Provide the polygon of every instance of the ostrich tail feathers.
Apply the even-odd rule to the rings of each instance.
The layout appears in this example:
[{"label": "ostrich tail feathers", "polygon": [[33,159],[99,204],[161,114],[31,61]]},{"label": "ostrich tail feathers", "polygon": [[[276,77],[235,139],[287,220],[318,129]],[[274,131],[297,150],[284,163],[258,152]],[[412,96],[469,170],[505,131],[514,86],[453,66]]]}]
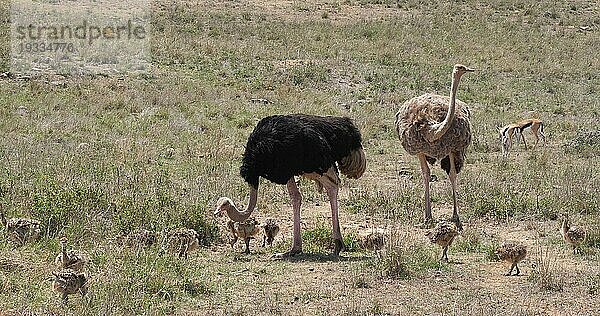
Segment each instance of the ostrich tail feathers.
[{"label": "ostrich tail feathers", "polygon": [[341,172],[349,178],[357,179],[362,176],[366,169],[366,157],[363,148],[358,148],[351,151],[349,155],[345,157],[338,161],[339,167]]}]

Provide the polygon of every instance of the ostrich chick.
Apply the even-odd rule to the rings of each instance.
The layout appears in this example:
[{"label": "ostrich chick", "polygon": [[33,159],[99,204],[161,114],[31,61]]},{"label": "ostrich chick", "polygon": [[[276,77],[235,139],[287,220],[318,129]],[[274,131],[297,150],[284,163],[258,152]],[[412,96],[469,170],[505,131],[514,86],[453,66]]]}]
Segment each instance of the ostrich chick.
[{"label": "ostrich chick", "polygon": [[368,230],[359,232],[358,237],[358,241],[360,246],[364,249],[372,251],[378,251],[384,248],[384,230],[380,229],[370,229]]},{"label": "ostrich chick", "polygon": [[580,227],[573,227],[569,226],[569,220],[568,215],[565,215],[561,227],[561,233],[565,242],[571,245],[573,250],[574,255],[578,250],[580,245],[584,242],[586,237],[586,233],[584,229]]},{"label": "ostrich chick", "polygon": [[455,237],[459,234],[458,230],[455,224],[447,221],[439,221],[433,230],[429,231],[426,235],[432,243],[439,245],[443,250],[442,256],[440,260],[443,261],[448,262],[448,258],[447,253],[449,247],[453,241]]},{"label": "ostrich chick", "polygon": [[54,262],[59,268],[64,269],[71,269],[75,271],[81,271],[86,264],[87,264],[87,260],[84,255],[80,252],[72,250],[67,250],[67,245],[66,247],[67,239],[65,238],[61,238],[61,253],[57,255]]},{"label": "ostrich chick", "polygon": [[156,243],[158,239],[156,232],[144,229],[136,229],[127,234],[124,239],[123,243],[126,247],[135,248],[146,248],[150,247]]},{"label": "ostrich chick", "polygon": [[67,303],[68,295],[79,293],[83,296],[86,295],[88,290],[87,285],[87,279],[85,273],[80,273],[75,271],[71,269],[66,269],[56,273],[53,272],[54,279],[53,282],[53,287],[57,292],[61,294],[63,303]]},{"label": "ostrich chick", "polygon": [[230,243],[233,248],[239,237],[240,238],[244,239],[246,247],[244,253],[250,254],[249,245],[250,239],[252,238],[260,232],[259,224],[254,217],[251,217],[246,220],[242,222],[237,222],[231,221],[233,220],[228,221],[227,225],[231,232],[233,237]]},{"label": "ostrich chick", "polygon": [[263,226],[264,231],[263,242],[263,247],[265,247],[267,243],[270,247],[272,244],[276,235],[278,234],[280,229],[279,226],[275,220],[271,218],[267,218]]},{"label": "ostrich chick", "polygon": [[181,228],[170,231],[168,235],[167,243],[166,247],[172,250],[177,250],[179,258],[183,257],[187,259],[188,253],[199,248],[199,242],[198,233],[192,229]]},{"label": "ostrich chick", "polygon": [[20,246],[24,245],[28,241],[32,241],[38,239],[41,232],[40,226],[40,222],[36,220],[32,219],[22,218],[14,218],[6,219],[2,209],[0,209],[0,220],[5,228],[7,232],[9,239],[15,243]]},{"label": "ostrich chick", "polygon": [[527,253],[525,246],[515,243],[506,243],[496,249],[495,253],[500,260],[506,261],[511,263],[511,267],[506,276],[512,276],[512,272],[516,267],[516,275],[520,275],[520,271],[517,264],[524,259]]}]

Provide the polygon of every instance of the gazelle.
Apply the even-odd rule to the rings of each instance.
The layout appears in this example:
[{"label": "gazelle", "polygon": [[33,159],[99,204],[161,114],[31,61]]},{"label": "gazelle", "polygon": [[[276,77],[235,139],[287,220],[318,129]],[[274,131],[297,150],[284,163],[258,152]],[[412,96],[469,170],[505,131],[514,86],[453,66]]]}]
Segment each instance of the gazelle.
[{"label": "gazelle", "polygon": [[510,124],[508,125],[498,129],[500,134],[500,138],[502,143],[502,152],[504,156],[507,156],[512,146],[512,142],[513,138],[515,135],[515,130],[518,134],[518,130],[519,126],[516,124]]},{"label": "gazelle", "polygon": [[521,138],[527,150],[527,145],[523,132],[525,129],[530,128],[536,140],[534,147],[538,144],[540,136],[545,143],[545,136],[543,132],[544,128],[542,121],[537,119],[527,119],[514,123],[510,124],[499,129],[500,136],[502,143],[502,152],[506,157],[512,146],[512,140],[516,135],[517,144]]},{"label": "gazelle", "polygon": [[546,139],[543,132],[544,130],[544,126],[542,121],[538,119],[527,119],[517,122],[516,124],[518,127],[518,131],[517,140],[519,140],[519,136],[523,140],[526,150],[527,146],[523,132],[525,129],[530,128],[531,131],[535,138],[535,142],[534,147],[536,147],[539,141],[540,136],[545,143]]}]

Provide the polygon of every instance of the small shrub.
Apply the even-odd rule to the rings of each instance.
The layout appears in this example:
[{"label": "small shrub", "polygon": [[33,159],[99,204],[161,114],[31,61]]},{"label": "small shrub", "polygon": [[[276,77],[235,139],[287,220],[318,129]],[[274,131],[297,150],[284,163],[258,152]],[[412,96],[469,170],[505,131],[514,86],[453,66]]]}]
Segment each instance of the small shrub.
[{"label": "small shrub", "polygon": [[481,242],[480,237],[475,231],[471,230],[464,230],[459,239],[455,243],[454,249],[464,252],[479,252],[483,246]]},{"label": "small shrub", "polygon": [[49,238],[55,237],[59,234],[66,233],[70,235],[83,235],[98,231],[97,227],[84,226],[83,223],[96,222],[100,227],[103,223],[103,220],[87,218],[95,214],[100,214],[107,209],[108,204],[104,195],[93,188],[68,187],[47,179],[43,181],[40,189],[33,193],[33,198],[32,215],[42,223],[42,232]]},{"label": "small shrub", "polygon": [[331,228],[327,227],[324,223],[321,223],[313,229],[305,230],[302,234],[303,246],[305,249],[305,251],[314,252],[325,252],[330,250],[334,248],[333,238],[332,235]]},{"label": "small shrub", "polygon": [[528,279],[531,282],[542,291],[562,291],[565,283],[564,277],[557,267],[556,261],[549,249],[544,250],[540,247],[538,250],[538,256],[534,260],[534,268]]},{"label": "small shrub", "polygon": [[592,227],[586,231],[586,238],[584,244],[585,247],[600,249],[600,227]]},{"label": "small shrub", "polygon": [[330,70],[322,65],[318,65],[311,62],[312,63],[303,64],[296,67],[291,70],[291,80],[293,84],[297,86],[318,84],[322,83],[326,83],[329,79],[330,74]]},{"label": "small shrub", "polygon": [[366,289],[371,287],[369,284],[367,277],[364,273],[360,273],[354,272],[352,276],[352,287],[355,288],[362,288]]},{"label": "small shrub", "polygon": [[401,247],[389,249],[381,259],[380,268],[384,276],[388,278],[397,279],[404,279],[409,278],[411,274],[407,262],[407,255]]},{"label": "small shrub", "polygon": [[382,256],[376,259],[374,268],[379,271],[383,277],[394,279],[407,279],[428,271],[445,269],[447,267],[439,261],[439,254],[433,248],[417,242],[405,236],[398,236],[390,235],[390,240],[386,245],[385,250]]},{"label": "small shrub", "polygon": [[357,236],[354,234],[345,234],[347,235],[343,236],[343,240],[345,247],[345,251],[350,252],[358,251],[358,250],[362,249],[359,243]]},{"label": "small shrub", "polygon": [[485,255],[484,259],[488,261],[493,262],[500,261],[499,257],[497,256],[495,252],[499,245],[495,243],[491,243],[493,244],[487,244],[482,247],[482,251]]},{"label": "small shrub", "polygon": [[587,158],[592,157],[596,157],[600,151],[600,130],[591,131],[585,130],[579,130],[574,138],[564,144],[564,148],[566,153],[572,154]]}]

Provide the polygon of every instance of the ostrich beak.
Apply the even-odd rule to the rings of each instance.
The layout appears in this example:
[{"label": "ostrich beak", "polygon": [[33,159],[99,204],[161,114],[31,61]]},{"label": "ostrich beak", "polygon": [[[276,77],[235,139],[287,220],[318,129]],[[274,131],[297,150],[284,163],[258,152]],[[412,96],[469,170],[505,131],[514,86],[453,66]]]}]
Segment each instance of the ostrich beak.
[{"label": "ostrich beak", "polygon": [[466,71],[469,72],[473,72],[477,70],[473,68],[472,68],[466,67]]}]

